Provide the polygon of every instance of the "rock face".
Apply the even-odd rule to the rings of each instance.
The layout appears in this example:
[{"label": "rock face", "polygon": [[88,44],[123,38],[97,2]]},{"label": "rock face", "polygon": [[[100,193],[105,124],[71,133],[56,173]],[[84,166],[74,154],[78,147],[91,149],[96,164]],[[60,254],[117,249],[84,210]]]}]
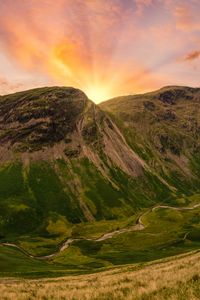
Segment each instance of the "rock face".
[{"label": "rock face", "polygon": [[[193,98],[193,94],[195,90],[195,89],[193,89],[189,87],[182,88],[176,87],[169,87],[167,88],[161,89],[161,90],[158,94],[159,100],[164,103],[166,104],[173,105],[177,103],[177,101],[184,98],[186,100],[192,100]],[[196,89],[196,91],[198,91],[198,89]]]},{"label": "rock face", "polygon": [[74,130],[78,119],[84,111],[88,100],[85,94],[78,90],[71,88],[44,88],[16,94],[2,98],[0,102],[0,126],[1,132],[0,139],[1,145],[8,142],[12,145],[18,144],[22,146],[22,150],[34,151],[36,149],[41,148],[45,145],[51,145],[64,139],[66,135]]}]

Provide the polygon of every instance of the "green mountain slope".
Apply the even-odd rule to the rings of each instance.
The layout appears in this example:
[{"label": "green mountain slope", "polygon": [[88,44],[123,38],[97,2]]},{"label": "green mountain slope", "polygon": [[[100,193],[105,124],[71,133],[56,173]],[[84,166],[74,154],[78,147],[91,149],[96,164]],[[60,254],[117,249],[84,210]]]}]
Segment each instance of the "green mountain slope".
[{"label": "green mountain slope", "polygon": [[141,158],[145,160],[149,167],[157,173],[171,185],[176,189],[176,194],[184,197],[199,190],[200,154],[200,88],[178,87],[164,87],[157,91],[141,95],[128,96],[115,98],[105,102],[100,105],[101,109],[108,112],[123,133],[129,145]]}]

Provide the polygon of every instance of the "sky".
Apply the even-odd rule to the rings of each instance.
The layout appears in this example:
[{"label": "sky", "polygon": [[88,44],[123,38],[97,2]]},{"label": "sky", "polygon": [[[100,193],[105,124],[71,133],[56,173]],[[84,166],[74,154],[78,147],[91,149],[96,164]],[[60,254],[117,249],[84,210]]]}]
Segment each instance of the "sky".
[{"label": "sky", "polygon": [[160,88],[167,85],[182,85],[200,87],[200,0],[84,0],[0,0],[0,94],[6,94],[31,88],[46,86],[72,86],[83,90],[89,98],[97,103],[116,96],[146,92]]}]

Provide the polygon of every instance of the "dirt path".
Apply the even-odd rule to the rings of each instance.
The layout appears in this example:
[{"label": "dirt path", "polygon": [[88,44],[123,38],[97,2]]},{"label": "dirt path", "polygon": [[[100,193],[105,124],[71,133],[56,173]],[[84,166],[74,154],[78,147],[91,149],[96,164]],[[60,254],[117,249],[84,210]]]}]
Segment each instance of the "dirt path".
[{"label": "dirt path", "polygon": [[[41,256],[34,256],[30,254],[25,250],[19,246],[15,244],[11,243],[0,243],[0,245],[5,246],[7,246],[15,248],[19,250],[27,256],[31,258],[37,259],[40,260],[48,260],[54,257],[69,247],[73,242],[86,240],[87,241],[94,241],[98,242],[113,238],[115,236],[123,233],[137,231],[143,230],[145,229],[145,225],[143,224],[142,219],[143,217],[151,212],[155,211],[157,209],[170,209],[180,211],[192,210],[198,207],[200,207],[200,203],[190,207],[176,207],[164,205],[158,205],[151,208],[145,212],[140,215],[137,219],[135,225],[124,228],[103,234],[101,237],[95,239],[83,238],[69,238],[64,241],[63,242],[57,251],[49,255]],[[183,239],[185,240],[188,234],[189,233],[186,233]]]},{"label": "dirt path", "polygon": [[162,205],[158,205],[152,208],[151,210],[152,212],[157,209],[159,208],[163,208],[175,210],[180,211],[188,210],[192,210],[198,207],[200,207],[200,203],[197,204],[191,207],[177,207]]}]

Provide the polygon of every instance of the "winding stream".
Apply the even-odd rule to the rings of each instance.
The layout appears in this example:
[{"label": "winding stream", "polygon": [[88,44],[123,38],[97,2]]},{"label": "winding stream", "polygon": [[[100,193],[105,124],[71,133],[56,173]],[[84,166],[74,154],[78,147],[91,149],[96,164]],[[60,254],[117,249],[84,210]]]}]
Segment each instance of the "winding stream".
[{"label": "winding stream", "polygon": [[[143,217],[151,212],[155,211],[157,209],[170,209],[178,211],[181,211],[192,210],[198,207],[200,207],[200,203],[190,207],[176,207],[164,205],[158,205],[151,208],[145,212],[140,215],[137,219],[134,225],[110,232],[104,234],[98,238],[91,239],[89,238],[67,238],[67,239],[63,241],[58,250],[49,255],[41,256],[34,256],[29,253],[21,247],[13,243],[0,243],[1,246],[7,246],[15,248],[19,250],[28,257],[40,260],[48,260],[54,257],[69,247],[73,242],[78,241],[94,241],[98,242],[110,239],[115,236],[123,233],[137,231],[145,229],[145,227],[142,221]],[[184,239],[186,238],[188,233],[186,233],[184,237]]]}]

